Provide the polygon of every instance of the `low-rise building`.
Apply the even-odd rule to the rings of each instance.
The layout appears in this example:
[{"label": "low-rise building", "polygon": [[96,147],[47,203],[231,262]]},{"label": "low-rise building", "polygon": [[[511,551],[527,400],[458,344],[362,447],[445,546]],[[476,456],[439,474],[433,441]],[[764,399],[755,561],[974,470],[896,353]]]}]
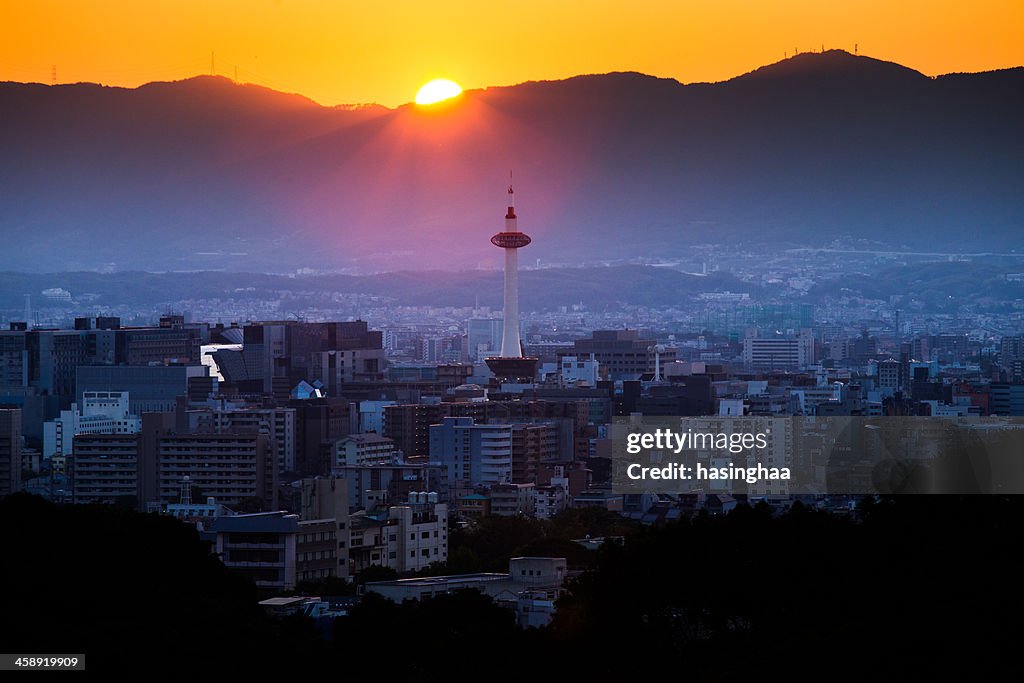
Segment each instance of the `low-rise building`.
[{"label": "low-rise building", "polygon": [[565,488],[557,486],[541,486],[535,487],[535,511],[534,516],[539,519],[550,519],[568,507],[568,498]]},{"label": "low-rise building", "polygon": [[490,514],[505,516],[536,516],[536,494],[535,485],[531,483],[525,484],[504,484],[491,487],[488,493],[490,500]]},{"label": "low-rise building", "polygon": [[460,497],[458,500],[458,512],[463,518],[477,520],[487,516],[491,513],[491,500],[488,496],[477,493],[472,493]]},{"label": "low-rise building", "polygon": [[229,516],[216,519],[210,529],[215,535],[215,552],[227,567],[250,578],[258,588],[277,591],[292,590],[296,584],[296,547],[299,530],[299,516],[279,511],[275,512]]},{"label": "low-rise building", "polygon": [[483,573],[402,579],[389,581],[368,582],[364,587],[364,591],[376,593],[396,602],[425,599],[462,590],[476,590],[493,598],[498,602],[516,610],[518,623],[524,627],[545,625],[553,614],[555,602],[568,573],[566,559],[547,557],[519,557],[510,559],[508,573]]}]

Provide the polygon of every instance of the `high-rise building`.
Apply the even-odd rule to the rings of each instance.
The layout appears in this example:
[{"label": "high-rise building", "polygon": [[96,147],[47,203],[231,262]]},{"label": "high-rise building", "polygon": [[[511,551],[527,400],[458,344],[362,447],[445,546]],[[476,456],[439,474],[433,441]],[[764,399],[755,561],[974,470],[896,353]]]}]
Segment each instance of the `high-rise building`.
[{"label": "high-rise building", "polygon": [[87,333],[74,330],[33,330],[27,333],[27,343],[29,363],[29,384],[38,388],[42,393],[59,398],[61,408],[67,408],[74,401],[77,368],[86,362]]},{"label": "high-rise building", "polygon": [[1017,335],[1015,336],[1005,336],[1001,339],[999,356],[1000,364],[1007,368],[1012,368],[1014,363],[1019,361],[1024,360],[1024,335]]},{"label": "high-rise building", "polygon": [[499,319],[472,318],[467,321],[467,352],[470,359],[476,361],[500,351],[503,332],[503,321]]},{"label": "high-rise building", "polygon": [[474,424],[473,418],[463,417],[443,418],[441,423],[430,427],[430,456],[432,461],[438,462],[446,468],[449,481],[464,480],[476,485],[492,485],[512,482],[513,449],[512,444],[512,426],[508,424]]},{"label": "high-rise building", "polygon": [[77,403],[84,406],[84,393],[89,392],[126,392],[129,396],[129,410],[134,415],[140,415],[145,412],[163,412],[176,410],[177,397],[187,395],[189,391],[189,380],[196,378],[208,377],[209,366],[197,365],[172,365],[132,366],[128,365],[96,366],[84,365],[76,368],[77,386]]},{"label": "high-rise building", "polygon": [[85,504],[97,503],[112,504],[121,500],[133,499],[138,507],[140,488],[139,470],[140,438],[137,434],[81,433],[74,436],[72,454],[68,460],[67,473],[72,484],[73,502]]},{"label": "high-rise building", "polygon": [[310,323],[296,321],[254,322],[243,329],[243,350],[223,353],[229,371],[224,377],[232,384],[246,383],[244,388],[251,389],[251,384],[259,384],[263,393],[275,393],[275,380],[287,391],[302,381],[321,383],[330,395],[337,395],[343,383],[374,381],[382,380],[387,365],[382,332],[369,330],[366,321]]},{"label": "high-rise building", "polygon": [[240,432],[251,431],[259,432],[268,435],[271,447],[276,451],[277,465],[281,472],[290,472],[295,470],[296,451],[296,409],[289,407],[268,407],[237,405],[223,403],[214,408],[209,407],[190,410],[184,413],[188,431]]},{"label": "high-rise building", "polygon": [[230,507],[247,498],[261,498],[272,507],[276,507],[276,489],[272,486],[277,477],[267,469],[276,465],[276,458],[268,457],[268,440],[266,434],[250,433],[206,434],[188,434],[166,433],[159,436],[157,441],[158,485],[159,499],[163,501],[177,501],[183,479],[186,475],[203,496],[212,496]]},{"label": "high-rise building", "polygon": [[486,358],[486,363],[498,380],[519,381],[534,381],[539,358],[524,356],[520,336],[519,304],[518,297],[518,249],[531,244],[531,238],[518,230],[514,204],[514,190],[510,183],[508,190],[509,204],[505,218],[505,229],[491,237],[492,244],[504,250],[504,311],[502,341],[500,355]]},{"label": "high-rise building", "polygon": [[878,378],[878,386],[882,393],[883,397],[890,396],[902,389],[903,384],[901,380],[902,376],[901,362],[893,359],[888,359],[877,364]]},{"label": "high-rise building", "polygon": [[21,409],[0,409],[0,497],[9,495],[21,489]]},{"label": "high-rise building", "polygon": [[320,580],[331,577],[347,578],[349,573],[348,546],[350,522],[348,496],[348,488],[345,481],[333,478],[302,479],[301,520],[299,524],[297,547],[297,577],[299,581]]},{"label": "high-rise building", "polygon": [[748,368],[763,370],[798,369],[814,363],[814,339],[809,329],[804,329],[795,337],[772,336],[764,337],[749,335],[744,339],[743,356],[744,365]]},{"label": "high-rise building", "polygon": [[310,398],[289,400],[288,406],[295,409],[295,471],[303,475],[321,475],[329,472],[335,456],[335,445],[337,440],[348,433],[350,402],[340,398]]},{"label": "high-rise building", "polygon": [[28,387],[29,365],[25,330],[14,328],[19,326],[12,322],[10,330],[0,331],[0,389]]}]

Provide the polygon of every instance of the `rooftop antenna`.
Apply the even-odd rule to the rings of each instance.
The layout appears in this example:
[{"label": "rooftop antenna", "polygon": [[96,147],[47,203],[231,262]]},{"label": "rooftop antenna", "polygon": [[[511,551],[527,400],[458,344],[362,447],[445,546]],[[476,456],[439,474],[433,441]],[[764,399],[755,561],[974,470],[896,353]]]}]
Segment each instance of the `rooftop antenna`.
[{"label": "rooftop antenna", "polygon": [[854,51],[855,57],[858,53],[858,47],[859,47],[857,43],[855,43],[855,49]]}]

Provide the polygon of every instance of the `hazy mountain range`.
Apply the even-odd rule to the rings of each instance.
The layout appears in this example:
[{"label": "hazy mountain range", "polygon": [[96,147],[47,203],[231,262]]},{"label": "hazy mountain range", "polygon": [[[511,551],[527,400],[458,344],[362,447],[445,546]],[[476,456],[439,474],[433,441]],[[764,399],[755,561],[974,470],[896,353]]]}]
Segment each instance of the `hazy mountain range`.
[{"label": "hazy mountain range", "polygon": [[[368,309],[390,305],[446,307],[486,306],[499,310],[502,303],[502,274],[496,270],[438,271],[418,270],[359,276],[345,275],[291,276],[235,272],[159,273],[124,271],[113,273],[85,272],[37,273],[0,272],[0,309],[18,316],[29,293],[36,307],[59,307],[79,315],[125,306],[141,310],[189,308],[189,302],[279,302],[279,316],[306,315],[311,310],[345,311],[345,315],[364,315]],[[691,307],[701,293],[728,291],[750,294],[750,306],[767,299],[802,304],[833,304],[846,296],[886,301],[893,293],[904,296],[903,305],[917,311],[951,312],[968,303],[995,312],[1012,313],[1014,300],[1024,299],[1024,281],[1006,279],[1006,264],[987,262],[935,262],[878,266],[868,273],[845,273],[842,277],[819,281],[805,295],[795,296],[782,283],[768,284],[744,281],[728,272],[713,272],[704,277],[668,268],[645,266],[528,269],[520,275],[520,298],[524,311],[545,311],[582,302],[590,311],[619,310],[622,305]],[[39,295],[44,290],[59,287],[74,294],[73,302],[49,302]]]},{"label": "hazy mountain range", "polygon": [[722,83],[687,85],[634,73],[597,75],[467,92],[457,100],[430,108],[323,107],[308,99],[212,76],[126,89],[90,85],[0,84],[0,269],[22,271],[208,269],[284,272],[303,267],[361,272],[498,267],[500,254],[487,240],[502,224],[509,167],[514,169],[521,228],[535,239],[521,254],[524,261],[566,265],[637,257],[684,257],[695,243],[822,244],[853,238],[928,249],[1008,251],[1024,247],[1024,126],[1024,68],[930,78],[897,64],[831,51],[801,55]]}]

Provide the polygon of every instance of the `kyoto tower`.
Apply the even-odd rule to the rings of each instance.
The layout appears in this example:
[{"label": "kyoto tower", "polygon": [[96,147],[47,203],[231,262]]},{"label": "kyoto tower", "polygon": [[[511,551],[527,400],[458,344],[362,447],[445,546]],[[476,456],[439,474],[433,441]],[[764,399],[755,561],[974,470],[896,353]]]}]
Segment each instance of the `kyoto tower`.
[{"label": "kyoto tower", "polygon": [[502,344],[500,356],[486,358],[485,361],[497,380],[512,382],[530,382],[534,380],[539,359],[535,357],[527,357],[523,355],[520,337],[518,293],[518,249],[531,244],[531,238],[518,230],[514,204],[514,191],[511,182],[508,188],[508,203],[504,230],[491,237],[491,243],[504,250],[505,259],[504,270],[504,314]]}]

